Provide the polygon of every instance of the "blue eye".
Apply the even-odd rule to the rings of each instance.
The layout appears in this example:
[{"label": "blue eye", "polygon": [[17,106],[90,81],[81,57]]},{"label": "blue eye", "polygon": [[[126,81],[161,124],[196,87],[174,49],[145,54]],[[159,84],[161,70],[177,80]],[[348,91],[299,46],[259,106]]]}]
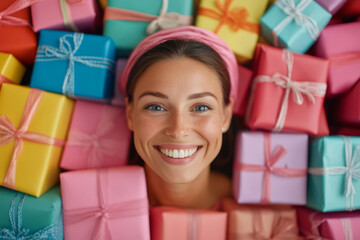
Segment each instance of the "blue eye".
[{"label": "blue eye", "polygon": [[165,109],[159,105],[153,104],[149,105],[145,107],[146,110],[155,111],[164,111]]},{"label": "blue eye", "polygon": [[206,111],[211,109],[207,106],[205,105],[204,105],[199,105],[197,106],[192,110],[195,111],[201,112]]}]

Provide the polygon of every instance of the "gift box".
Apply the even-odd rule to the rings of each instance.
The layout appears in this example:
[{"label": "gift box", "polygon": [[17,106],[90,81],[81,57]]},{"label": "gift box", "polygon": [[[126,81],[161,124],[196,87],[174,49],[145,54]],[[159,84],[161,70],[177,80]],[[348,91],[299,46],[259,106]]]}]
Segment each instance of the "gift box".
[{"label": "gift box", "polygon": [[308,136],[304,134],[274,133],[245,131],[237,133],[233,173],[233,187],[234,197],[238,203],[284,204],[301,205],[306,205],[306,184],[308,148]]},{"label": "gift box", "polygon": [[114,40],[117,48],[118,57],[128,57],[133,49],[148,35],[162,29],[178,27],[184,25],[191,25],[192,21],[193,5],[193,1],[191,0],[178,1],[174,0],[169,1],[155,0],[140,0],[128,1],[108,0],[108,3],[104,13],[104,24],[103,35],[110,37]]},{"label": "gift box", "polygon": [[150,214],[151,228],[151,239],[156,240],[168,240],[166,239],[178,240],[194,239],[201,240],[210,240],[212,239],[217,240],[226,239],[227,213],[212,210],[198,209],[186,209],[171,207],[161,206],[151,208]]},{"label": "gift box", "polygon": [[127,164],[128,155],[131,138],[131,134],[127,126],[125,114],[126,109],[103,104],[77,100],[74,109],[66,143],[62,157],[60,167],[67,170],[71,170],[93,168],[113,167]]},{"label": "gift box", "polygon": [[[328,67],[328,61],[312,56],[293,53],[287,50],[283,50],[269,46],[259,44],[257,49],[254,66],[255,66],[251,92],[246,115],[246,123],[252,129],[263,129],[275,131],[306,133],[313,136],[318,136],[328,131],[327,121],[321,118],[326,118],[323,109],[324,98],[326,91],[326,86]],[[320,122],[326,125],[319,128]]]},{"label": "gift box", "polygon": [[238,88],[236,101],[234,103],[234,107],[233,111],[235,115],[236,114],[240,116],[241,116],[245,115],[248,98],[250,92],[250,88],[253,75],[252,71],[246,68],[239,64],[238,69],[239,71]]},{"label": "gift box", "polygon": [[97,20],[99,20],[99,11],[98,6],[96,0],[48,0],[37,2],[31,6],[32,25],[35,32],[38,32],[42,29],[62,30],[66,31],[87,32],[95,32],[97,24]]},{"label": "gift box", "polygon": [[329,212],[360,209],[360,195],[355,193],[360,192],[360,184],[359,180],[360,170],[359,164],[360,158],[360,137],[336,136],[326,136],[328,137],[315,138],[310,142],[309,155],[308,183],[307,192],[307,206],[322,212]]},{"label": "gift box", "polygon": [[327,11],[333,15],[338,12],[338,10],[348,1],[346,0],[314,0]]},{"label": "gift box", "polygon": [[21,81],[25,73],[26,69],[23,64],[18,61],[12,54],[2,53],[0,51],[0,87],[2,83],[11,83],[20,84]]},{"label": "gift box", "polygon": [[223,200],[223,210],[228,213],[228,240],[253,239],[300,239],[297,223],[296,214],[296,210],[289,206],[281,205],[264,206],[254,205],[241,205],[236,203],[234,199],[228,198]]},{"label": "gift box", "polygon": [[323,213],[316,211],[303,207],[296,208],[300,231],[307,239],[332,239],[341,240],[356,239],[360,239],[360,228],[357,226],[360,226],[360,211],[350,213],[346,212],[339,212]]},{"label": "gift box", "polygon": [[294,52],[300,53],[304,53],[315,43],[321,31],[329,22],[332,16],[323,8],[319,4],[312,0],[277,0],[266,12],[260,19],[261,29],[261,35],[274,46],[287,49]]},{"label": "gift box", "polygon": [[339,16],[342,17],[352,17],[360,15],[360,2],[357,0],[347,0],[343,7],[342,7],[338,13]]},{"label": "gift box", "polygon": [[119,59],[117,59],[116,64],[115,85],[114,90],[114,97],[111,101],[111,104],[117,106],[125,107],[125,98],[121,92],[119,87],[120,83],[120,79],[123,69],[124,69],[127,62],[127,59],[121,58]]},{"label": "gift box", "polygon": [[36,34],[32,31],[30,23],[30,14],[29,5],[37,0],[0,0],[0,14],[2,17],[0,20],[0,37],[1,41],[0,48],[0,52],[9,53],[13,54],[18,60],[24,64],[28,65],[32,65],[35,59],[37,43],[37,39]]},{"label": "gift box", "polygon": [[0,185],[25,193],[38,197],[56,184],[59,180],[59,174],[60,170],[59,165],[62,151],[71,117],[73,106],[73,101],[64,96],[22,86],[3,83],[0,93],[0,154],[1,158],[0,165]]},{"label": "gift box", "polygon": [[2,216],[0,219],[0,239],[42,239],[57,240],[63,240],[62,207],[60,193],[60,186],[56,186],[38,198],[12,190],[0,187],[0,215]]},{"label": "gift box", "polygon": [[107,0],[98,0],[98,2],[99,2],[101,7],[104,9],[107,5]]},{"label": "gift box", "polygon": [[239,63],[243,63],[252,59],[259,37],[259,22],[266,9],[268,1],[260,0],[201,0],[199,9],[197,14],[196,23],[196,27],[204,28],[214,32],[225,41],[235,54]]},{"label": "gift box", "polygon": [[[30,86],[34,88],[39,88],[48,91],[63,94],[71,97],[104,101],[113,97],[115,57],[115,46],[112,40],[107,37],[96,35],[48,30],[40,30],[39,45],[35,62],[32,73]],[[51,81],[48,80],[51,75]]]},{"label": "gift box", "polygon": [[360,38],[360,22],[351,22],[353,23],[348,23],[333,25],[326,27],[323,32],[322,32],[314,49],[316,55],[329,60],[329,64],[328,85],[327,96],[330,97],[344,93],[350,90],[360,78],[360,47],[357,40]]},{"label": "gift box", "polygon": [[61,192],[63,201],[64,235],[65,239],[150,239],[149,216],[149,206],[147,197],[146,182],[143,168],[139,166],[125,166],[124,167],[97,169],[83,170],[64,172],[60,174],[61,184]]}]

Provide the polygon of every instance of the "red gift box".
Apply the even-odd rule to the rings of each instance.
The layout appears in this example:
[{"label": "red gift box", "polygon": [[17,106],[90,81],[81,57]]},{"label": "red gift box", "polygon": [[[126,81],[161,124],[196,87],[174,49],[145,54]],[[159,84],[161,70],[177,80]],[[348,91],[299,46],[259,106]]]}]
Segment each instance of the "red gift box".
[{"label": "red gift box", "polygon": [[233,112],[238,115],[241,116],[245,115],[248,98],[249,93],[251,85],[251,82],[253,74],[252,71],[246,68],[239,64],[238,68],[239,76],[238,85],[237,98],[235,103],[234,104],[234,108]]}]

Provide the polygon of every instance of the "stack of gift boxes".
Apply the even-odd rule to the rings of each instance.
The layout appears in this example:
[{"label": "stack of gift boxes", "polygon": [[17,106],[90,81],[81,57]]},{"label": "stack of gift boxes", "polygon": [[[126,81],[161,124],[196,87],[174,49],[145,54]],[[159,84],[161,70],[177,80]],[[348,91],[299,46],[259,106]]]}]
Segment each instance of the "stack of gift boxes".
[{"label": "stack of gift boxes", "polygon": [[[0,0],[0,7],[0,198],[0,239],[262,239],[360,239],[360,213],[353,210],[360,209],[360,144],[360,20],[360,2],[356,0],[202,0],[198,1],[150,0],[119,1],[111,0]],[[176,27],[190,24],[213,31],[225,40],[236,56],[239,64],[238,95],[233,109],[243,127],[235,130],[237,135],[233,163],[233,198],[224,199],[219,210],[183,209],[166,206],[149,208],[144,171],[141,166],[127,166],[131,136],[126,123],[123,95],[118,91],[117,82],[131,51],[145,37],[163,29]]]}]

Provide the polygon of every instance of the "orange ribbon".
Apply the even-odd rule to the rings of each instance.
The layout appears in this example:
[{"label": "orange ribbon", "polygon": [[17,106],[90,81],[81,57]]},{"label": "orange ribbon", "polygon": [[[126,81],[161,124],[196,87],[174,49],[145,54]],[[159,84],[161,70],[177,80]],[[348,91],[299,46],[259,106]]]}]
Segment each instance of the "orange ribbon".
[{"label": "orange ribbon", "polygon": [[229,25],[230,29],[236,32],[240,29],[259,34],[259,24],[246,21],[250,15],[248,11],[245,7],[237,7],[230,11],[230,6],[233,0],[226,0],[223,5],[220,0],[217,0],[215,4],[220,11],[220,12],[216,11],[212,9],[200,7],[197,14],[212,18],[219,21],[219,23],[214,32],[216,35],[224,25]]}]

